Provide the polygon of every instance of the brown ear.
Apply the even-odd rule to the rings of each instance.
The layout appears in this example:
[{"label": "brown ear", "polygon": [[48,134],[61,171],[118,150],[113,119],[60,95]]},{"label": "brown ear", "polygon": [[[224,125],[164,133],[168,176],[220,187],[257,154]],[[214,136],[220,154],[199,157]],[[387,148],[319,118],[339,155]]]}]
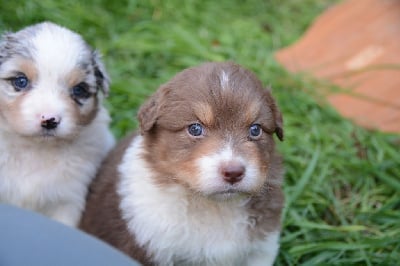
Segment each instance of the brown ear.
[{"label": "brown ear", "polygon": [[159,112],[161,104],[161,100],[167,89],[166,87],[160,87],[158,91],[149,98],[140,108],[138,114],[138,118],[140,126],[140,131],[142,135],[152,129],[156,123],[158,118],[159,118],[160,113]]},{"label": "brown ear", "polygon": [[276,124],[275,133],[280,141],[283,141],[284,139],[283,121],[282,115],[280,111],[277,106],[276,104],[275,106],[275,122]]},{"label": "brown ear", "polygon": [[275,123],[275,130],[274,132],[277,136],[280,141],[283,141],[284,137],[283,122],[283,118],[281,113],[274,99],[271,94],[271,91],[268,87],[265,94],[268,105],[271,107],[272,112]]},{"label": "brown ear", "polygon": [[157,113],[157,105],[155,97],[155,95],[154,95],[144,103],[140,108],[138,114],[138,116],[140,131],[142,135],[146,132],[150,130],[155,124],[158,116]]}]

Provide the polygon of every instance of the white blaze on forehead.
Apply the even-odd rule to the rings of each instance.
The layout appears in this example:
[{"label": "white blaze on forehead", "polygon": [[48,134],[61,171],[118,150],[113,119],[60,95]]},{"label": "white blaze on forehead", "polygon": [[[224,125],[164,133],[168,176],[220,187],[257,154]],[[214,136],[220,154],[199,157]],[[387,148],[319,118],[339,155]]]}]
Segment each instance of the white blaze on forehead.
[{"label": "white blaze on forehead", "polygon": [[218,168],[218,166],[222,163],[220,162],[225,162],[232,161],[234,158],[234,154],[232,148],[230,144],[226,144],[223,148],[215,153],[209,155],[203,156],[203,157],[199,159],[199,166],[202,171],[202,172],[206,172],[211,169],[213,170]]},{"label": "white blaze on forehead", "polygon": [[229,77],[228,73],[226,73],[223,69],[220,75],[220,85],[223,90],[225,90],[229,88]]},{"label": "white blaze on forehead", "polygon": [[37,68],[45,75],[49,78],[49,76],[55,76],[68,73],[74,69],[77,65],[77,64],[90,55],[90,51],[85,43],[79,35],[65,28],[49,23],[44,23],[32,38],[31,42],[33,46],[32,54],[34,62],[37,64]]}]

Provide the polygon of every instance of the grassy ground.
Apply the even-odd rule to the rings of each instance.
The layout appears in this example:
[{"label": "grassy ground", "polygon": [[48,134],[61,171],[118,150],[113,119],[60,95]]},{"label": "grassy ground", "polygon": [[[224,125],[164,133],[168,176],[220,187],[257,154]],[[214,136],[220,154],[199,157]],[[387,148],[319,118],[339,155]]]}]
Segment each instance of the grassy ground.
[{"label": "grassy ground", "polygon": [[335,2],[334,0],[246,0],[197,1],[161,0],[140,1],[130,0],[116,1],[96,0],[78,1],[64,0],[18,1],[0,0],[0,31],[15,30],[32,23],[47,20],[62,24],[82,34],[87,41],[101,51],[113,81],[111,94],[107,103],[114,119],[112,128],[117,138],[137,127],[136,112],[139,105],[162,83],[184,68],[211,60],[233,60],[256,72],[265,84],[271,86],[284,115],[286,140],[278,146],[285,158],[286,174],[285,188],[287,205],[284,212],[281,251],[276,265],[398,265],[400,258],[400,151],[400,137],[365,130],[342,118],[329,106],[317,104],[309,94],[317,88],[317,84],[287,73],[274,61],[273,52],[295,41],[318,14]]}]

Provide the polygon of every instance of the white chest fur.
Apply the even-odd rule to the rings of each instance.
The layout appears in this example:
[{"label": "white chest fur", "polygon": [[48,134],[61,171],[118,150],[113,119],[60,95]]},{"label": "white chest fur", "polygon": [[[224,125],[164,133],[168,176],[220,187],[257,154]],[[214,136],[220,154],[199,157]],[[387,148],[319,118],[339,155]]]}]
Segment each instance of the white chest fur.
[{"label": "white chest fur", "polygon": [[71,162],[64,162],[63,158],[68,158],[66,150],[60,150],[52,146],[44,148],[47,145],[33,144],[33,145],[24,141],[8,143],[3,139],[0,144],[1,149],[0,162],[0,201],[9,203],[31,209],[41,209],[45,207],[46,198],[52,198],[51,194],[57,194],[57,188],[61,186],[54,186],[55,183],[60,182],[67,179],[68,173],[68,165]]},{"label": "white chest fur", "polygon": [[[278,248],[278,233],[275,232],[262,241],[252,241],[248,235],[248,216],[245,206],[247,200],[227,201],[214,201],[198,196],[189,195],[185,189],[177,185],[170,187],[156,185],[151,177],[152,173],[140,155],[142,151],[142,137],[137,137],[128,149],[119,168],[121,178],[118,187],[118,192],[121,197],[120,209],[131,233],[135,235],[136,241],[145,248],[159,265],[258,265],[260,253],[262,257],[260,265],[270,265],[274,259]],[[250,263],[249,256],[255,259],[255,263]],[[265,257],[265,248],[268,252]]]}]

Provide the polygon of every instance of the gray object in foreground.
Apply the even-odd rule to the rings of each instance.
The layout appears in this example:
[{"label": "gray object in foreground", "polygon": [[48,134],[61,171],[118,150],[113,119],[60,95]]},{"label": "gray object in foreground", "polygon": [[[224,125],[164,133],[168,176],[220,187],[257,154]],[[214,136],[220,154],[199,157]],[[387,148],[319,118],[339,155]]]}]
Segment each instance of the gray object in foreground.
[{"label": "gray object in foreground", "polygon": [[21,266],[25,265],[36,266],[62,266],[66,265],[71,266],[103,266],[117,265],[120,266],[135,266],[140,265],[110,246],[76,229],[68,227],[62,224],[49,219],[39,214],[13,207],[8,205],[0,204],[0,266]]}]

